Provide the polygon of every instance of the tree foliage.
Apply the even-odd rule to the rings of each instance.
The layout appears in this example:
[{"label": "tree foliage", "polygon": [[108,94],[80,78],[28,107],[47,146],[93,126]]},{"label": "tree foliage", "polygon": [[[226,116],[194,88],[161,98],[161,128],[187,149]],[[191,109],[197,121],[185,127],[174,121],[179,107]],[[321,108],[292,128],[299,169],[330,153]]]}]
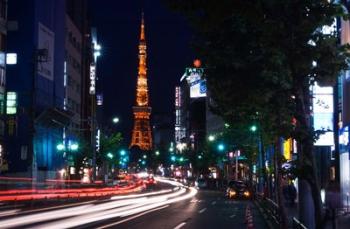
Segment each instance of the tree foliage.
[{"label": "tree foliage", "polygon": [[[213,110],[224,118],[227,122],[247,124],[254,120],[259,122],[264,135],[273,143],[279,137],[288,137],[293,136],[300,144],[300,157],[298,168],[302,171],[299,178],[306,180],[311,187],[315,209],[315,217],[318,227],[321,227],[322,215],[319,187],[317,182],[316,165],[313,150],[313,142],[316,134],[311,125],[311,99],[310,86],[316,81],[322,85],[333,85],[340,71],[347,68],[346,58],[348,46],[339,46],[337,33],[323,33],[324,26],[331,26],[335,18],[345,16],[342,7],[334,1],[322,0],[255,0],[251,1],[241,0],[204,1],[200,0],[168,0],[169,4],[184,13],[192,24],[196,35],[195,49],[205,66],[208,88],[216,104]],[[295,118],[296,122],[291,122]]]}]

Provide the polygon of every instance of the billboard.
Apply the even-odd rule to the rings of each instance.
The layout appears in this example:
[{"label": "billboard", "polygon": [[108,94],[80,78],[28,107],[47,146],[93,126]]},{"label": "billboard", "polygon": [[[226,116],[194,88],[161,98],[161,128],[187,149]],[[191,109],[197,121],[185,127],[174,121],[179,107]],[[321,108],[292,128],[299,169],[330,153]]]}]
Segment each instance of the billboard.
[{"label": "billboard", "polygon": [[55,36],[53,32],[45,26],[39,22],[38,29],[38,49],[45,50],[46,50],[47,54],[48,55],[44,58],[45,59],[38,62],[37,68],[38,74],[39,74],[45,78],[50,80],[53,81],[54,77],[54,42]]},{"label": "billboard", "polygon": [[206,87],[206,81],[202,78],[203,74],[203,69],[201,68],[188,68],[186,69],[187,81],[190,87],[190,98],[193,98],[206,97],[207,88]]},{"label": "billboard", "polygon": [[91,64],[90,67],[90,84],[89,91],[90,95],[95,95],[96,91],[96,66],[93,64]]},{"label": "billboard", "polygon": [[334,110],[333,93],[333,87],[319,87],[316,82],[312,87],[313,93],[313,126],[315,131],[321,130],[326,132],[320,135],[318,140],[315,143],[316,146],[334,146],[333,125],[333,114]]}]

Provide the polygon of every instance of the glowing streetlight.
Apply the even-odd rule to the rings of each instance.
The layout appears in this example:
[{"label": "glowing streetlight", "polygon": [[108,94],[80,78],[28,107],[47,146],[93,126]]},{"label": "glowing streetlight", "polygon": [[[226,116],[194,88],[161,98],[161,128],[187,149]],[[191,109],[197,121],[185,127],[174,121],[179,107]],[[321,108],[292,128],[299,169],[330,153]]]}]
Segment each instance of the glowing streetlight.
[{"label": "glowing streetlight", "polygon": [[113,159],[114,156],[113,155],[110,151],[108,154],[107,152],[107,157],[111,159]]},{"label": "glowing streetlight", "polygon": [[113,123],[116,124],[121,120],[117,117],[114,117],[112,120]]},{"label": "glowing streetlight", "polygon": [[161,153],[157,150],[155,153],[156,156],[159,156],[160,154]]},{"label": "glowing streetlight", "polygon": [[255,132],[257,130],[257,126],[255,125],[254,125],[250,127],[250,131]]},{"label": "glowing streetlight", "polygon": [[211,142],[215,140],[215,136],[213,135],[209,135],[208,140]]}]

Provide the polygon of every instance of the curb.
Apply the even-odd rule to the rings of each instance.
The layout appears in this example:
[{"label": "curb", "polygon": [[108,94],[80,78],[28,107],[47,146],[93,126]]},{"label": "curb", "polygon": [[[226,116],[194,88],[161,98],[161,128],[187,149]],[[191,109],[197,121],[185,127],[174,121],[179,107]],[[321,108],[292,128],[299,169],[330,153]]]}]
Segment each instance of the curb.
[{"label": "curb", "polygon": [[269,219],[267,215],[259,204],[256,200],[252,201],[254,202],[254,204],[258,209],[263,218],[264,218],[265,222],[267,225],[269,229],[275,229],[275,228]]}]

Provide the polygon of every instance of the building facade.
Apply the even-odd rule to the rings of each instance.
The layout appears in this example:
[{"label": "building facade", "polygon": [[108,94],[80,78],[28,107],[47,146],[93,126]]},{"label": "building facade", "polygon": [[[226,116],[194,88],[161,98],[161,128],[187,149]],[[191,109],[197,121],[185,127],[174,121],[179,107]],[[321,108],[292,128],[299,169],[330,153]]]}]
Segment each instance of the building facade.
[{"label": "building facade", "polygon": [[5,145],[5,133],[6,111],[5,107],[6,103],[6,48],[7,26],[7,0],[1,0],[0,3],[0,173],[8,170],[8,165],[5,159],[6,148]]},{"label": "building facade", "polygon": [[9,53],[13,53],[12,65],[8,65],[7,98],[12,106],[8,107],[6,136],[7,140],[7,155],[10,172],[27,172],[34,176],[39,171],[46,173],[55,173],[56,169],[60,168],[63,161],[62,155],[57,152],[56,145],[62,141],[63,129],[69,122],[70,116],[63,111],[65,92],[64,88],[65,30],[65,1],[52,1],[38,0],[20,1],[8,1],[8,19],[16,26],[8,33],[7,48]]}]

